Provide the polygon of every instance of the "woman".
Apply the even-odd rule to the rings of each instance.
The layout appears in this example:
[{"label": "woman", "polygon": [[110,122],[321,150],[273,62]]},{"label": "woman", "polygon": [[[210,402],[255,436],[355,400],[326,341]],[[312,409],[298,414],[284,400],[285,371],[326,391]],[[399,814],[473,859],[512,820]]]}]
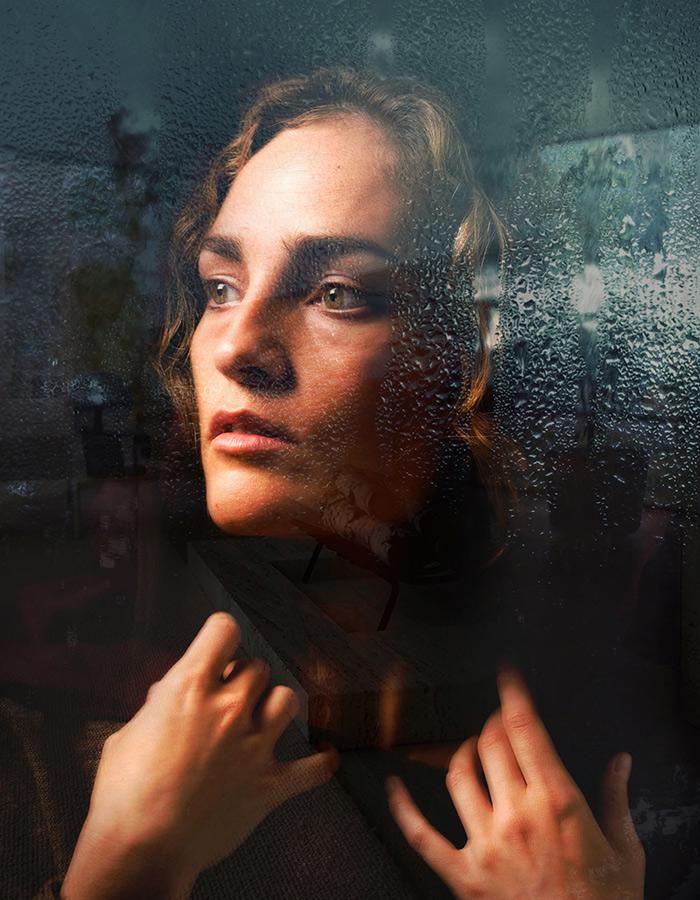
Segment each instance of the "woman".
[{"label": "woman", "polygon": [[[292,535],[304,533],[359,546],[391,568],[407,571],[405,548],[421,546],[422,564],[460,562],[453,545],[426,525],[425,510],[447,509],[453,474],[466,446],[485,472],[492,457],[487,421],[480,412],[489,367],[471,297],[471,283],[490,239],[503,231],[477,185],[453,119],[441,97],[411,79],[381,79],[337,67],[263,88],[176,226],[172,250],[173,290],[161,352],[161,373],[199,441],[210,517],[229,534]],[[62,890],[66,898],[187,895],[198,873],[232,851],[275,805],[326,780],[335,763],[332,750],[284,765],[274,760],[274,744],[296,711],[293,693],[277,686],[259,706],[269,676],[261,663],[230,663],[239,640],[235,622],[222,614],[209,619],[181,661],[154,687],[139,714],[108,741],[99,767],[91,807]],[[502,705],[478,739],[463,744],[451,764],[447,783],[470,840],[459,852],[426,824],[399,782],[390,786],[391,807],[409,841],[460,897],[641,897],[644,859],[629,816],[625,792],[630,760],[620,755],[606,774],[609,801],[605,836],[559,760],[518,676],[504,674],[499,687]],[[479,782],[478,765],[482,765],[489,792]]]}]

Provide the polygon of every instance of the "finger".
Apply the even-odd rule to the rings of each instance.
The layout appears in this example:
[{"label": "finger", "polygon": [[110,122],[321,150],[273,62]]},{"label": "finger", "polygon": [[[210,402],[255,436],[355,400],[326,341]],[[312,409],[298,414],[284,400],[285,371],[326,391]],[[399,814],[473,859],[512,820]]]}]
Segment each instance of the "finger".
[{"label": "finger", "polygon": [[637,850],[640,844],[629,809],[628,792],[628,782],[631,769],[631,757],[626,752],[614,756],[607,765],[602,784],[602,829],[611,846],[623,856],[628,855],[633,850]]},{"label": "finger", "polygon": [[501,701],[501,718],[516,760],[526,782],[532,784],[572,781],[559,756],[545,727],[536,710],[530,694],[520,674],[512,669],[505,669],[498,676],[498,688]]},{"label": "finger", "polygon": [[293,719],[299,710],[299,701],[294,691],[285,686],[278,685],[273,688],[268,696],[261,705],[258,714],[259,729],[270,743],[274,745]]},{"label": "finger", "polygon": [[477,738],[473,737],[463,743],[451,758],[446,779],[448,790],[468,837],[485,828],[493,809],[480,780],[479,761],[477,750]]},{"label": "finger", "polygon": [[490,793],[493,806],[495,811],[508,811],[514,809],[519,803],[526,785],[503,723],[501,712],[497,710],[487,721],[478,739],[477,748]]},{"label": "finger", "polygon": [[269,683],[270,671],[268,665],[258,659],[246,659],[238,662],[223,690],[223,696],[234,694],[241,699],[242,708],[251,716],[264,691]]},{"label": "finger", "polygon": [[218,683],[225,668],[234,655],[240,644],[240,630],[238,624],[230,614],[223,612],[217,612],[210,615],[184,654],[176,665],[179,668],[188,668],[203,672],[214,684]]},{"label": "finger", "polygon": [[329,749],[291,762],[277,764],[278,777],[274,794],[276,805],[290,798],[306,792],[322,785],[329,781],[340,764],[340,755],[333,747]]},{"label": "finger", "polygon": [[454,869],[459,860],[459,851],[428,822],[416,806],[401,780],[395,777],[389,777],[386,783],[390,808],[394,817],[408,844],[448,883],[454,876]]}]

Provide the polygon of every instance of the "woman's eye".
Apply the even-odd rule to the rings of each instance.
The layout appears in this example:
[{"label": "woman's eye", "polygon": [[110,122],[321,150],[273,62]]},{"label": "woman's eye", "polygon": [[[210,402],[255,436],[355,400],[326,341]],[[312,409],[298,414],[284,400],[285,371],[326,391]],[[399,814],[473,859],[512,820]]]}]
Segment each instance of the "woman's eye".
[{"label": "woman's eye", "polygon": [[356,309],[367,308],[370,304],[369,299],[367,295],[358,289],[347,285],[339,284],[328,284],[322,286],[317,295],[320,302],[323,307],[330,310],[345,311]]},{"label": "woman's eye", "polygon": [[220,306],[227,303],[236,302],[238,299],[238,293],[237,289],[227,282],[215,280],[211,280],[204,283],[204,290],[206,298],[212,306]]}]

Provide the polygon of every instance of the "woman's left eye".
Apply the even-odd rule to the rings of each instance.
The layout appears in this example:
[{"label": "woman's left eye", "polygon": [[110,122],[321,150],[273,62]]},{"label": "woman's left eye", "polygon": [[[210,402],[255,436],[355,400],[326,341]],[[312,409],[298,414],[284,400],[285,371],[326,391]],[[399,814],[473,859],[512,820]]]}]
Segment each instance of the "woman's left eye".
[{"label": "woman's left eye", "polygon": [[337,283],[330,283],[321,286],[315,298],[325,309],[336,311],[347,311],[369,307],[371,303],[369,296],[359,289],[348,285]]}]

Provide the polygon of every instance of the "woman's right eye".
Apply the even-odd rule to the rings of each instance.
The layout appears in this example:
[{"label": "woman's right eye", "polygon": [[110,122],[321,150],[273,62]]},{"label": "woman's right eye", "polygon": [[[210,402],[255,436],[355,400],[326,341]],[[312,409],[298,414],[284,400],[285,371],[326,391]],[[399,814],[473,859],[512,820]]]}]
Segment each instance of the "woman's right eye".
[{"label": "woman's right eye", "polygon": [[231,303],[235,303],[239,299],[238,294],[238,290],[232,285],[227,282],[219,280],[208,280],[204,282],[204,293],[211,307],[222,306]]}]

